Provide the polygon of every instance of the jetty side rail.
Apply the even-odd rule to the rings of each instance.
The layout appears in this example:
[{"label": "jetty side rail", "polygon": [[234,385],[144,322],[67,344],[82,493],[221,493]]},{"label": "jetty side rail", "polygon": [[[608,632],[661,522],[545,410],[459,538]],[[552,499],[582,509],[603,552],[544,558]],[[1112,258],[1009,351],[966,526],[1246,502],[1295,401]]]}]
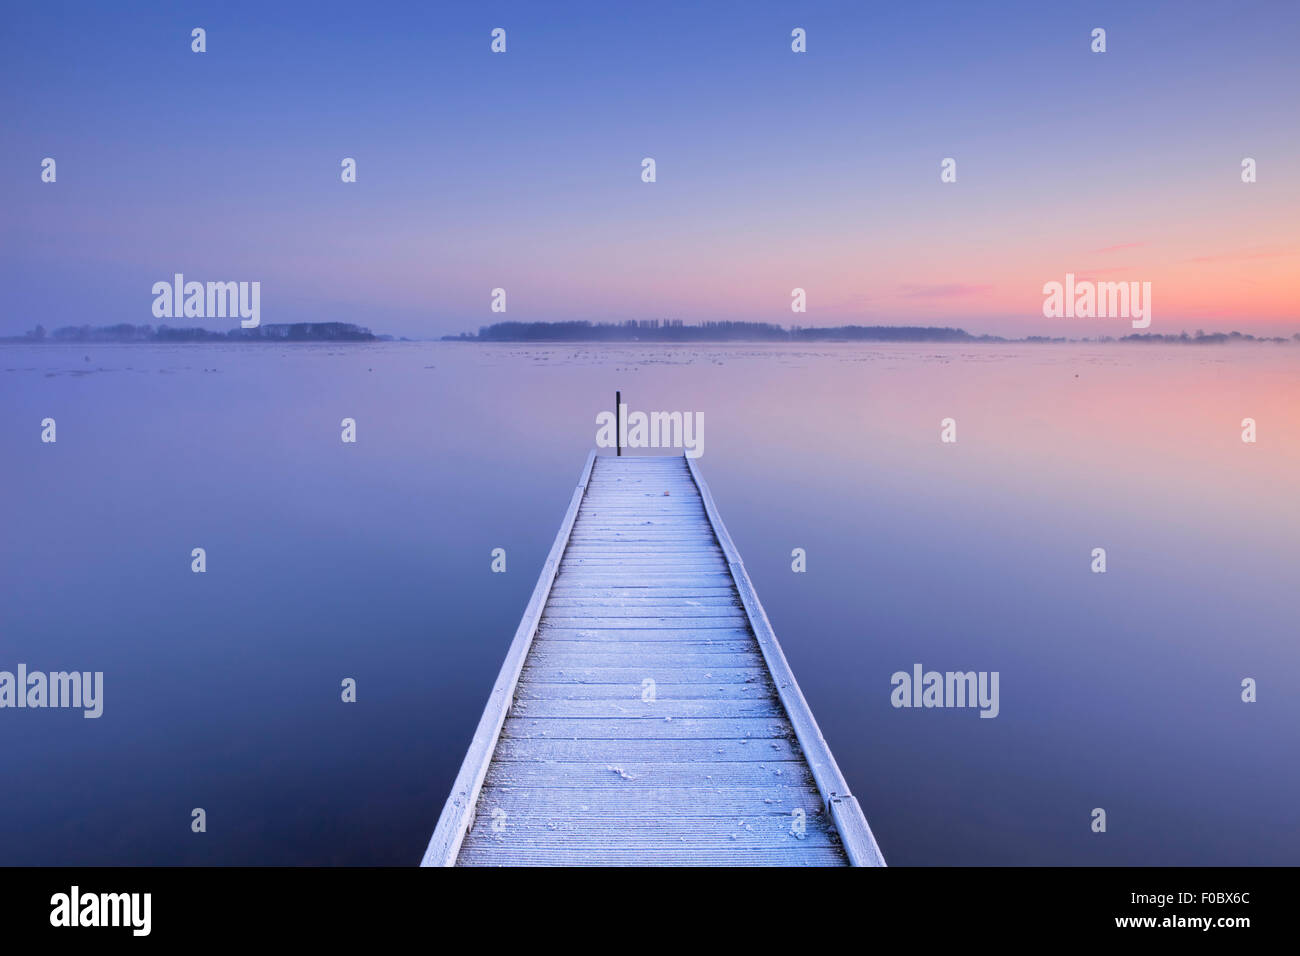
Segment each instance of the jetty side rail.
[{"label": "jetty side rail", "polygon": [[734,582],[778,694],[812,774],[826,811],[835,825],[850,863],[855,866],[882,866],[886,864],[857,799],[852,795],[797,683],[732,539],[722,520],[706,483],[692,458],[686,457],[688,467],[697,487],[715,535],[724,552]]},{"label": "jetty side rail", "polygon": [[513,702],[516,687],[546,605],[591,475],[596,454],[593,449],[588,456],[560,527],[526,608],[454,784],[421,862],[422,866],[454,866],[464,838],[473,823],[476,806],[486,774],[496,749],[500,733]]}]

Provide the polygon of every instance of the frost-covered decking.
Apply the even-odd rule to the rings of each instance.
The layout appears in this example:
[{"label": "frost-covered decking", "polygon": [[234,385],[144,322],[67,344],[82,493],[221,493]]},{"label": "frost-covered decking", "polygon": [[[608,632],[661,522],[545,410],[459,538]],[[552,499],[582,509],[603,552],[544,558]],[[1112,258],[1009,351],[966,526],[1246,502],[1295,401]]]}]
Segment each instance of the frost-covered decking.
[{"label": "frost-covered decking", "polygon": [[882,865],[883,860],[855,798],[851,796],[791,673],[738,555],[693,461],[680,457],[593,457],[587,463],[422,864],[426,865]]}]

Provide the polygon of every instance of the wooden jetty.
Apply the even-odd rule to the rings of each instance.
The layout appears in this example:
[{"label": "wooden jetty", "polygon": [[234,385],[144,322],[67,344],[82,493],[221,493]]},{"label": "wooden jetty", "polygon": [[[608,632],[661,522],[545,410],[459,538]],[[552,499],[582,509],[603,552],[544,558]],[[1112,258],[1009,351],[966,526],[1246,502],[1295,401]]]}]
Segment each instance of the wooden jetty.
[{"label": "wooden jetty", "polygon": [[885,865],[879,849],[804,700],[741,561],[694,461],[684,457],[599,457],[591,453],[422,862],[426,865]]}]

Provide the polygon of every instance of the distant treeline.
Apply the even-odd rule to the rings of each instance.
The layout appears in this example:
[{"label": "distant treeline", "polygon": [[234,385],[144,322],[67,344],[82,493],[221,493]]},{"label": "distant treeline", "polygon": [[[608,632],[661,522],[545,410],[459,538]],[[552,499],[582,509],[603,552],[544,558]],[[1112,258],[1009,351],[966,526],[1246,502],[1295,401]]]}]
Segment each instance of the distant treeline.
[{"label": "distant treeline", "polygon": [[602,341],[695,342],[745,341],[768,342],[801,342],[854,340],[873,341],[919,341],[948,342],[1000,340],[989,336],[976,337],[960,329],[932,327],[895,326],[845,326],[830,328],[786,328],[770,323],[735,321],[719,321],[688,325],[679,320],[631,320],[623,323],[593,323],[586,321],[546,322],[503,322],[480,328],[477,334],[467,333],[457,336],[443,336],[444,341],[521,342],[536,341],[598,342]]},{"label": "distant treeline", "polygon": [[[688,326],[680,320],[630,320],[622,323],[593,323],[586,321],[545,322],[502,322],[480,328],[478,332],[443,337],[444,341],[513,342],[723,342],[729,341],[796,342],[876,341],[885,342],[997,342],[1062,343],[1070,341],[1186,343],[1207,344],[1241,341],[1282,343],[1290,340],[1282,337],[1258,337],[1240,332],[1222,333],[1141,334],[1074,340],[1063,337],[1033,336],[1017,339],[991,335],[973,335],[960,328],[904,326],[870,326],[852,325],[816,328],[796,327],[788,329],[769,323],[734,321],[708,322]],[[1293,338],[1300,341],[1299,332]]]},{"label": "distant treeline", "polygon": [[[1260,337],[1235,331],[1228,333],[1206,333],[1198,329],[1194,334],[1189,336],[1185,331],[1178,335],[1145,333],[1123,336],[1119,341],[1132,342],[1213,344],[1220,344],[1233,341],[1280,343],[1292,341],[1284,337]],[[1292,336],[1292,340],[1300,341],[1300,332]]]},{"label": "distant treeline", "polygon": [[112,343],[267,341],[317,342],[321,341],[344,342],[370,342],[388,338],[374,335],[367,329],[349,323],[326,322],[320,323],[268,324],[248,329],[240,327],[222,333],[198,328],[174,328],[162,326],[120,324],[111,326],[65,326],[48,333],[40,324],[20,338],[6,340],[27,342]]}]

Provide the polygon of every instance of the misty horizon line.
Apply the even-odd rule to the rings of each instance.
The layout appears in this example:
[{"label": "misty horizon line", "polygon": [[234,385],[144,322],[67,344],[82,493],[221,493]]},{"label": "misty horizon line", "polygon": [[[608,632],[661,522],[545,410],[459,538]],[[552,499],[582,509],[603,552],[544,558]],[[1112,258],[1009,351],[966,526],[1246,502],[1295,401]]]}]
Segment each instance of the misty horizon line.
[{"label": "misty horizon line", "polygon": [[1023,343],[1088,343],[1111,342],[1219,344],[1233,341],[1268,343],[1300,342],[1300,332],[1288,336],[1259,336],[1234,330],[1229,332],[1181,331],[1177,333],[1138,333],[1079,337],[1032,335],[1017,337],[971,333],[960,327],[944,326],[896,325],[781,326],[775,323],[734,320],[706,320],[689,324],[682,320],[645,319],[594,323],[588,320],[520,322],[510,321],[481,326],[477,332],[421,338],[372,333],[371,329],[343,321],[270,323],[254,328],[236,328],[220,331],[194,327],[121,323],[104,326],[62,326],[49,333],[39,324],[21,336],[0,336],[0,344],[121,344],[241,342],[389,342],[576,343],[711,344],[733,342],[831,343],[836,342]]},{"label": "misty horizon line", "polygon": [[973,334],[959,327],[943,326],[894,325],[782,326],[775,323],[732,320],[704,321],[690,325],[681,320],[648,319],[598,323],[582,320],[551,322],[500,322],[480,327],[479,332],[442,336],[440,341],[519,342],[706,342],[750,341],[755,342],[826,342],[845,341],[1054,343],[1136,341],[1143,342],[1193,342],[1203,344],[1232,341],[1283,343],[1300,340],[1300,331],[1291,336],[1259,336],[1238,331],[1210,333],[1198,328],[1194,333],[1137,333],[1120,336],[1079,337],[1032,335],[1015,338],[991,334]]}]

